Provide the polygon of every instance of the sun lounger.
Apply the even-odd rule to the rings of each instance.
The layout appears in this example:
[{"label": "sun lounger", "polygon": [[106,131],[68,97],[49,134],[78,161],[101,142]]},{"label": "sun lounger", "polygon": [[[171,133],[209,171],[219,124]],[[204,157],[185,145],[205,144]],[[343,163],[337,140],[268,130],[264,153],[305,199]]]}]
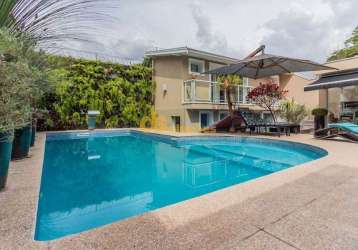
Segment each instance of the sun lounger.
[{"label": "sun lounger", "polygon": [[293,131],[297,134],[300,130],[300,126],[298,124],[294,124],[282,122],[278,122],[274,123],[275,122],[266,121],[261,118],[259,114],[255,113],[248,109],[241,109],[240,112],[245,120],[249,129],[250,129],[250,134],[254,132],[258,133],[270,133],[270,131],[274,130],[277,135],[280,136],[282,132],[283,133],[287,134],[285,135],[290,135],[291,131]]},{"label": "sun lounger", "polygon": [[328,139],[341,138],[354,142],[358,142],[358,125],[351,123],[336,123],[332,124],[329,124],[327,128],[315,131],[315,138],[322,139]]},{"label": "sun lounger", "polygon": [[229,132],[231,127],[234,126],[232,127],[236,130],[234,131],[241,130],[246,130],[247,126],[247,125],[244,119],[240,113],[239,112],[235,112],[233,117],[232,117],[229,115],[224,118],[224,119],[217,122],[211,126],[207,128],[205,128],[200,132]]}]

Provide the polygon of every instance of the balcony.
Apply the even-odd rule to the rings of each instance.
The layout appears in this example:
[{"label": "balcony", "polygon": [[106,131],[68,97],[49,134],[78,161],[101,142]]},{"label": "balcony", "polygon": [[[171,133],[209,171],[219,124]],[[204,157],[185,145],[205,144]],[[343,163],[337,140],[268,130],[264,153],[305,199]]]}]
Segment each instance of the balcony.
[{"label": "balcony", "polygon": [[[200,80],[188,80],[184,81],[183,88],[183,104],[198,104],[202,103],[211,104],[227,104],[227,99],[226,92],[222,83]],[[247,94],[251,91],[252,87],[245,85],[241,85],[235,86],[234,92],[231,95],[233,103],[240,104],[251,104],[247,98]]]}]

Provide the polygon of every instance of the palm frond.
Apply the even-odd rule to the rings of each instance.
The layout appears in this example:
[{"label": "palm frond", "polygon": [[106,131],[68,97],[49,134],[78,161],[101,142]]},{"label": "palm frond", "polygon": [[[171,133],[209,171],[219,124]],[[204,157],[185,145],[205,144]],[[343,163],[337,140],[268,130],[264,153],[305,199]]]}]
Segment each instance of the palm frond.
[{"label": "palm frond", "polygon": [[14,30],[30,34],[34,40],[44,47],[56,47],[61,42],[68,40],[77,40],[90,41],[89,33],[96,27],[100,27],[99,23],[105,21],[116,18],[110,16],[108,13],[119,6],[118,0],[2,0],[0,4],[0,28],[5,27],[11,30]]}]

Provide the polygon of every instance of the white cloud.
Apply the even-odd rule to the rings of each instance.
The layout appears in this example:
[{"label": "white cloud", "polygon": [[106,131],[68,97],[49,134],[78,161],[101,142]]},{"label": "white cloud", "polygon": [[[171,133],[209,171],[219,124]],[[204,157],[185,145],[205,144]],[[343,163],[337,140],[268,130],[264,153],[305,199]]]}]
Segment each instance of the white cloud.
[{"label": "white cloud", "polygon": [[[239,1],[229,0],[216,1],[212,0],[197,0],[193,3],[189,0],[135,0],[122,0],[118,9],[114,9],[107,14],[117,17],[116,21],[112,21],[105,27],[98,27],[92,36],[102,45],[98,47],[98,53],[105,52],[110,53],[114,56],[137,60],[141,58],[144,50],[155,47],[164,48],[187,46],[219,53],[235,57],[244,57],[262,43],[266,44],[268,52],[290,56],[303,57],[323,62],[331,52],[343,46],[343,42],[358,23],[356,12],[358,8],[358,1],[354,0],[299,0],[295,1],[277,0],[266,1],[258,0],[243,0]],[[96,51],[96,46],[89,46],[83,43],[82,47]]]},{"label": "white cloud", "polygon": [[267,44],[273,53],[279,53],[285,55],[316,60],[321,62],[325,61],[330,54],[335,50],[343,46],[343,42],[353,29],[358,24],[358,20],[351,8],[358,7],[357,2],[349,1],[342,3],[331,0],[324,0],[316,9],[304,8],[302,5],[292,4],[289,9],[283,11],[276,17],[266,23],[261,27],[268,32],[262,37],[262,42]]}]

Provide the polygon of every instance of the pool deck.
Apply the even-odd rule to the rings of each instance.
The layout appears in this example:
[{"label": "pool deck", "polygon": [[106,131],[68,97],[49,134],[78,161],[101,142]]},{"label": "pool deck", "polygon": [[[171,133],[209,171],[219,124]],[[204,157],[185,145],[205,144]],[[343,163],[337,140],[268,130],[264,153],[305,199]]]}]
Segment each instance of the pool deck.
[{"label": "pool deck", "polygon": [[[358,144],[336,141],[322,141],[313,139],[311,135],[299,135],[283,136],[279,139],[311,144],[326,149],[330,154],[324,158],[237,185],[135,217],[85,232],[50,242],[37,242],[33,240],[44,148],[44,134],[40,134],[29,158],[11,163],[7,188],[0,193],[0,249],[169,249],[330,249],[358,249]],[[265,136],[265,138],[279,138]],[[172,135],[179,135],[174,133],[168,133]]]}]

